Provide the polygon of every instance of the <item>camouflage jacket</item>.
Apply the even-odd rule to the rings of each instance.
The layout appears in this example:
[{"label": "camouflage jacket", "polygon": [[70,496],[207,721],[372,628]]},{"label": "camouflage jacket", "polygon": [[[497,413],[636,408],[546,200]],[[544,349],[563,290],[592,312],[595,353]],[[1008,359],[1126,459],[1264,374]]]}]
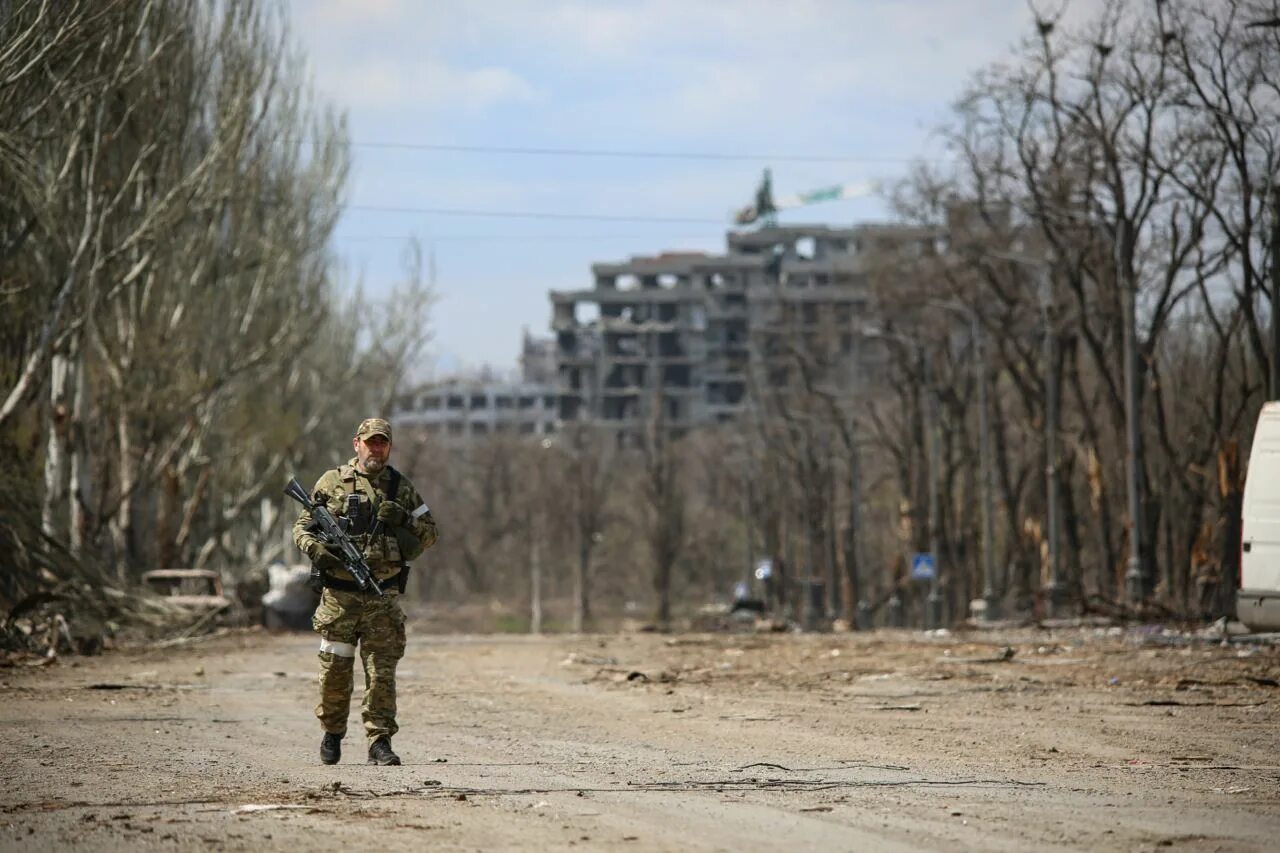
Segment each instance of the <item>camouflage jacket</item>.
[{"label": "camouflage jacket", "polygon": [[[435,543],[438,537],[437,526],[427,506],[412,483],[402,475],[394,501],[404,508],[410,517],[407,527],[374,537],[364,533],[352,536],[353,540],[363,551],[377,578],[382,579],[397,574],[400,565]],[[377,509],[386,498],[391,480],[389,467],[373,478],[359,471],[354,457],[345,464],[328,471],[320,477],[312,491],[313,499],[323,498],[331,512],[340,519],[346,517],[349,495],[358,495],[359,502],[371,524],[376,520]],[[303,510],[293,527],[294,542],[304,553],[318,539],[310,529],[312,519],[309,511]],[[350,580],[350,575],[344,569],[332,572],[335,578]]]}]

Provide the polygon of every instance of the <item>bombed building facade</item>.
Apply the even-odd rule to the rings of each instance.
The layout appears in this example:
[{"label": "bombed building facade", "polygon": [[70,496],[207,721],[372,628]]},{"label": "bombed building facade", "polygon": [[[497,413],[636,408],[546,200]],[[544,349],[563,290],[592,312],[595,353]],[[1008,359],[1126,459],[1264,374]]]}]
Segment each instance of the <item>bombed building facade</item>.
[{"label": "bombed building facade", "polygon": [[559,416],[563,422],[583,422],[616,430],[621,438],[636,436],[648,421],[657,419],[676,435],[693,427],[733,421],[764,388],[784,386],[793,379],[780,355],[798,347],[852,364],[856,330],[865,323],[870,299],[867,259],[885,244],[932,252],[936,235],[932,231],[901,226],[863,225],[847,228],[771,225],[758,230],[728,233],[726,254],[672,253],[593,265],[594,286],[589,289],[551,292],[559,387]]},{"label": "bombed building facade", "polygon": [[863,352],[855,361],[857,331],[869,322],[872,271],[887,256],[903,257],[938,251],[939,231],[902,225],[862,224],[844,228],[815,225],[766,226],[757,230],[728,232],[725,254],[673,252],[592,266],[592,288],[551,292],[552,338],[523,337],[520,380],[453,379],[426,385],[399,396],[392,422],[417,429],[445,444],[467,443],[493,435],[546,436],[571,423],[613,430],[620,444],[637,443],[643,430],[656,421],[673,437],[697,427],[731,422],[766,395],[793,382],[796,354],[820,367],[825,377],[846,383],[874,368]]},{"label": "bombed building facade", "polygon": [[527,331],[523,334],[520,378],[503,380],[490,376],[468,378],[456,377],[424,385],[397,396],[392,415],[393,426],[408,428],[410,435],[419,434],[440,445],[465,445],[497,436],[546,437],[556,432],[559,418],[559,398],[555,378],[554,340],[530,336]]}]

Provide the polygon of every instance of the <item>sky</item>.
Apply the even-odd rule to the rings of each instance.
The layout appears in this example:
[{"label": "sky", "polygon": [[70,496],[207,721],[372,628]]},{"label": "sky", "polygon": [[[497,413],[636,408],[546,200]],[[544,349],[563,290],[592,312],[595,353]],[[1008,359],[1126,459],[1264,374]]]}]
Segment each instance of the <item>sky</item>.
[{"label": "sky", "polygon": [[[345,208],[333,242],[347,281],[380,295],[402,276],[404,245],[414,236],[434,255],[438,298],[432,314],[433,344],[414,374],[422,380],[490,366],[501,372],[516,368],[523,330],[549,336],[550,291],[590,288],[592,263],[675,250],[722,251],[732,211],[749,203],[764,167],[771,167],[776,196],[857,181],[890,181],[906,173],[914,159],[944,156],[936,131],[972,73],[1004,57],[1034,26],[1027,0],[354,0],[284,0],[292,31],[319,97],[347,114],[353,161]],[[873,195],[783,212],[780,222],[843,225],[888,217],[884,201]],[[1098,0],[1041,0],[1038,9],[1084,16]],[[574,151],[555,155],[482,150],[496,148]],[[603,156],[589,152],[631,152],[651,156]]]}]

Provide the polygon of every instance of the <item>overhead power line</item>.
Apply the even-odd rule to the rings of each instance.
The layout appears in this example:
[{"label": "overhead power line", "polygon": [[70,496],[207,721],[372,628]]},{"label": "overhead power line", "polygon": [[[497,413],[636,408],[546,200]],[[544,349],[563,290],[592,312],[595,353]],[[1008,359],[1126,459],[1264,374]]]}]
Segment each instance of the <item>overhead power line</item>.
[{"label": "overhead power line", "polygon": [[633,234],[519,234],[515,233],[497,234],[415,234],[369,234],[335,235],[334,240],[348,242],[405,241],[416,235],[423,243],[478,241],[526,241],[593,241],[616,240],[642,241],[656,239],[689,241],[698,240],[723,240],[724,232],[697,235]]},{"label": "overhead power line", "polygon": [[853,163],[907,163],[922,160],[930,162],[944,162],[937,158],[816,154],[742,153],[697,151],[672,151],[513,146],[497,146],[354,140],[349,143],[352,147],[485,154],[509,154],[539,156],[585,157],[676,160],[700,160],[764,162]]},{"label": "overhead power line", "polygon": [[714,218],[645,216],[590,213],[583,214],[552,212],[484,210],[453,208],[409,207],[366,205],[347,205],[347,209],[355,211],[410,214],[431,214],[457,216],[558,220],[628,222],[683,223],[728,225],[730,217]]}]

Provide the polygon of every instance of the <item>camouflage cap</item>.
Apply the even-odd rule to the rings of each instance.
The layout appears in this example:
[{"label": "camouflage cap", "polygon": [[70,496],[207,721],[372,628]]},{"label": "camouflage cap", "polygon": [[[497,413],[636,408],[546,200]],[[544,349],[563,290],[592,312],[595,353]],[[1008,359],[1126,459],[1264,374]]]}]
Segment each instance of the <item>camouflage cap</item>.
[{"label": "camouflage cap", "polygon": [[358,426],[355,437],[361,439],[366,439],[374,435],[382,435],[386,437],[389,442],[392,438],[392,432],[390,423],[386,420],[381,418],[369,418],[362,421]]}]

